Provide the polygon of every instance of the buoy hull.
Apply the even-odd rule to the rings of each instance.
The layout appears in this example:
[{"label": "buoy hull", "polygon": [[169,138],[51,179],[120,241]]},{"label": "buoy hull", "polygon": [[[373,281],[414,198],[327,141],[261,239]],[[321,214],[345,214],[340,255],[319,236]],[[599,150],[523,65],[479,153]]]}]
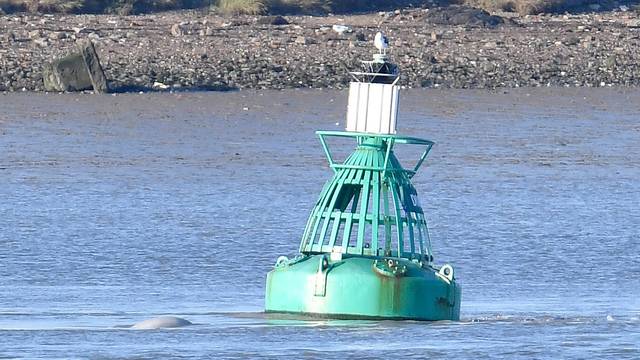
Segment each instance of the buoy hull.
[{"label": "buoy hull", "polygon": [[445,320],[459,320],[460,314],[461,286],[452,279],[439,275],[437,270],[405,259],[354,256],[332,261],[328,254],[317,254],[279,265],[267,275],[265,306],[266,312],[307,314],[316,316],[341,319],[405,319],[430,321]]}]

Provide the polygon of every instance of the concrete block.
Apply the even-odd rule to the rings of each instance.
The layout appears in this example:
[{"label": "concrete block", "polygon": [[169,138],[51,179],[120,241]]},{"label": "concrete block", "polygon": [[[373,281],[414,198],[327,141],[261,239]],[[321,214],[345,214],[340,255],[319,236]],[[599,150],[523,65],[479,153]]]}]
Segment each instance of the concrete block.
[{"label": "concrete block", "polygon": [[90,40],[89,41],[79,44],[77,52],[46,64],[43,69],[43,78],[45,90],[50,91],[72,91],[93,90],[99,93],[104,93],[109,91],[108,84],[93,44]]}]

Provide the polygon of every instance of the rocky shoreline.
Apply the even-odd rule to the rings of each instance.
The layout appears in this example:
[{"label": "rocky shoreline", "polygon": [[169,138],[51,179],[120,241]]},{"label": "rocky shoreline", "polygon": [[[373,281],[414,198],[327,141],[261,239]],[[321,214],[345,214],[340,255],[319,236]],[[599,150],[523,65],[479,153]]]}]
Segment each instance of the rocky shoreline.
[{"label": "rocky shoreline", "polygon": [[[640,86],[640,18],[637,13],[629,11],[564,15],[517,16],[513,14],[500,14],[504,20],[502,24],[465,23],[454,25],[433,21],[433,9],[413,9],[384,13],[321,17],[295,16],[285,17],[288,24],[272,25],[279,18],[240,16],[231,18],[198,11],[184,11],[135,16],[99,15],[35,15],[17,14],[0,16],[0,91],[43,91],[42,70],[44,63],[73,51],[78,41],[93,39],[111,88],[117,91],[200,89],[215,90],[257,88],[343,88],[351,80],[347,70],[357,69],[359,60],[370,58],[373,51],[372,40],[379,28],[391,39],[390,57],[401,67],[403,85],[410,87],[483,88],[555,86]],[[335,32],[332,25],[345,25],[349,28],[343,33]]]}]

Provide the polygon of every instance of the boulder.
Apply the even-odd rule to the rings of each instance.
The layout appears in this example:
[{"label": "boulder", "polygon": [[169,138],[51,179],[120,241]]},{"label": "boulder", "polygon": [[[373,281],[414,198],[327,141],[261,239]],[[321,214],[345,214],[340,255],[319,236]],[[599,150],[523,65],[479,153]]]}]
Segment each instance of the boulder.
[{"label": "boulder", "polygon": [[104,93],[109,91],[108,84],[93,44],[90,40],[79,45],[77,52],[49,63],[45,64],[42,75],[45,89],[47,91],[72,91],[93,90],[99,93]]},{"label": "boulder", "polygon": [[257,24],[266,25],[274,25],[278,26],[283,25],[287,25],[290,23],[284,17],[277,15],[279,16],[263,16],[258,18],[257,20]]},{"label": "boulder", "polygon": [[172,35],[177,37],[185,35],[185,29],[183,25],[178,23],[171,26],[170,31]]},{"label": "boulder", "polygon": [[432,9],[426,14],[425,18],[429,23],[441,25],[456,25],[471,26],[494,27],[504,23],[504,19],[502,17],[490,14],[484,10],[472,7],[452,5],[453,6]]}]

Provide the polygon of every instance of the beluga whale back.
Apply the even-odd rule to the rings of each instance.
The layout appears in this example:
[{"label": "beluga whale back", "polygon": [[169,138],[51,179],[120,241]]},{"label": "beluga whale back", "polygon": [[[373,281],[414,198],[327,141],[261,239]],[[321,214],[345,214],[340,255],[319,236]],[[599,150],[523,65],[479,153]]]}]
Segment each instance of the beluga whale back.
[{"label": "beluga whale back", "polygon": [[194,325],[189,321],[182,318],[171,316],[161,316],[142,321],[135,324],[131,327],[132,329],[141,330],[159,329],[168,328],[174,328],[187,326]]}]

